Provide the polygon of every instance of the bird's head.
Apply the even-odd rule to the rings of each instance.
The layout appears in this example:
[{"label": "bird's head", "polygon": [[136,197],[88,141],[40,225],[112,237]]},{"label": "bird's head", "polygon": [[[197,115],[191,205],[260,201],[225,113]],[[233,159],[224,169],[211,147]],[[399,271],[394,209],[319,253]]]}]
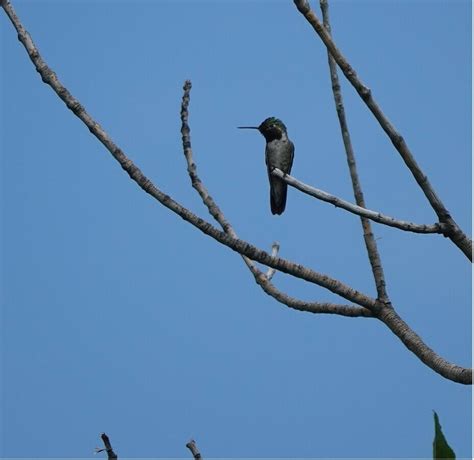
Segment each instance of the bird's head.
[{"label": "bird's head", "polygon": [[279,119],[274,117],[269,117],[262,122],[258,127],[248,126],[239,127],[239,129],[257,129],[265,138],[267,142],[277,139],[281,139],[283,135],[286,135],[287,131],[286,127],[283,122]]}]

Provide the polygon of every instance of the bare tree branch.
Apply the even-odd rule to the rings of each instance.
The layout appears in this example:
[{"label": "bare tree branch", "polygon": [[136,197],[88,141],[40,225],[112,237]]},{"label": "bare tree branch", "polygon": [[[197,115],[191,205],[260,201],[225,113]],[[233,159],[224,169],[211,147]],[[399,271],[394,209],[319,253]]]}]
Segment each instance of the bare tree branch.
[{"label": "bare tree branch", "polygon": [[186,445],[186,446],[191,452],[195,460],[201,460],[202,458],[202,457],[200,453],[194,440],[190,440]]},{"label": "bare tree branch", "polygon": [[[358,206],[365,208],[365,201],[357,170],[357,166],[346,118],[341,89],[339,83],[337,72],[337,68],[329,52],[328,53],[328,61],[334,99],[347,159],[355,199]],[[361,221],[364,239],[376,286],[377,294],[379,299],[385,302],[389,301],[387,292],[384,272],[380,256],[372,230],[370,221],[365,217],[361,216]],[[328,34],[331,34],[327,2],[322,0],[320,4],[323,12],[324,24],[327,30]]]},{"label": "bare tree branch", "polygon": [[[190,177],[192,186],[198,193],[209,212],[221,226],[225,232],[233,238],[237,238],[237,235],[232,226],[225,217],[222,211],[214,200],[210,195],[207,189],[197,173],[197,167],[193,158],[189,122],[189,114],[188,110],[192,85],[190,81],[186,81],[183,87],[183,94],[180,115],[182,124],[181,128],[183,151],[186,160],[188,173]],[[253,275],[256,281],[266,293],[282,303],[293,309],[315,313],[320,313],[339,314],[343,316],[349,316],[353,317],[357,316],[372,317],[370,311],[364,308],[348,305],[340,305],[331,303],[311,302],[306,302],[293,298],[278,290],[270,281],[275,269],[270,267],[266,276],[257,267],[255,263],[246,256],[241,256]],[[276,257],[278,253],[277,247],[274,243],[272,250],[271,257]]]},{"label": "bare tree branch", "polygon": [[[277,257],[273,257],[269,254],[244,241],[220,231],[209,223],[195,215],[157,188],[124,153],[111,139],[103,129],[90,116],[81,105],[59,81],[56,75],[46,64],[40,55],[31,38],[22,25],[15,13],[9,0],[0,0],[2,6],[17,31],[19,40],[24,46],[32,62],[41,76],[42,80],[50,86],[73,113],[88,127],[90,131],[109,151],[127,173],[144,191],[152,196],[163,205],[190,223],[202,232],[235,251],[267,266],[323,287],[353,302],[370,310],[372,314],[385,322],[407,347],[412,351],[426,364],[436,372],[456,382],[467,384],[472,383],[472,370],[453,365],[441,358],[422,341],[398,316],[392,308],[326,275],[322,274],[296,263]],[[267,277],[263,274],[256,279],[263,289],[268,282]],[[348,316],[369,316],[366,314],[356,314],[352,311]]]},{"label": "bare tree branch", "polygon": [[108,460],[115,460],[118,458],[111,445],[109,438],[105,433],[101,433],[101,435],[100,436],[104,444],[105,448],[99,449],[101,448],[96,448],[96,453],[100,453],[101,452],[106,451],[108,456]]},{"label": "bare tree branch", "polygon": [[265,292],[280,302],[295,310],[318,314],[322,313],[327,314],[332,314],[349,317],[374,317],[373,313],[368,308],[358,307],[351,305],[338,304],[323,302],[307,302],[291,297],[275,288],[268,280],[265,274],[262,273],[255,278],[257,282]]},{"label": "bare tree branch", "polygon": [[272,170],[272,174],[282,179],[289,185],[311,196],[357,215],[367,218],[375,222],[410,232],[426,234],[442,234],[446,228],[445,224],[438,223],[432,224],[419,224],[396,219],[392,217],[384,215],[377,211],[370,210],[364,207],[355,205],[336,196],[324,191],[308,185],[300,181],[293,176],[286,174],[277,168]]},{"label": "bare tree branch", "polygon": [[[423,352],[418,355],[422,341],[418,335],[403,321],[392,306],[386,291],[382,264],[371,228],[371,224],[365,215],[361,220],[366,245],[373,272],[379,298],[384,305],[376,312],[375,316],[386,324],[402,341],[412,352],[416,353],[421,360],[431,368],[437,365],[436,361],[443,360],[443,375],[447,378],[464,373],[466,369],[455,366],[439,357],[428,347],[423,347]],[[346,118],[344,104],[335,61],[328,49],[328,61],[336,110],[338,116],[355,198],[359,209],[365,209],[365,202],[362,189],[357,170],[357,165]],[[323,17],[323,24],[329,36],[331,35],[331,29],[329,17],[329,9],[327,0],[320,0],[320,5]],[[411,226],[413,232],[413,224],[406,223]]]},{"label": "bare tree branch", "polygon": [[278,290],[267,278],[267,276],[260,271],[254,266],[250,266],[249,268],[254,276],[257,283],[266,293],[282,303],[293,309],[313,313],[333,314],[351,317],[372,317],[371,309],[376,307],[376,303],[375,299],[371,299],[373,303],[364,305],[354,301],[365,308],[361,308],[351,305],[338,304],[323,302],[313,302],[303,301],[290,296]]},{"label": "bare tree branch", "polygon": [[449,380],[468,385],[472,384],[472,368],[465,368],[452,364],[445,360],[424,343],[423,341],[397,313],[393,308],[386,306],[377,312],[376,317],[386,324],[389,328],[403,343],[407,348],[411,351],[424,363],[433,370]]},{"label": "bare tree branch", "polygon": [[312,10],[307,0],[294,0],[296,7],[317,33],[347,79],[351,83],[390,139],[414,177],[438,217],[440,222],[446,224],[447,228],[445,235],[451,239],[455,245],[459,247],[469,260],[472,261],[472,242],[456,223],[430,183],[427,177],[420,168],[403,138],[390,122],[372,96],[371,90],[362,83],[357,74],[335,44],[329,33]]}]

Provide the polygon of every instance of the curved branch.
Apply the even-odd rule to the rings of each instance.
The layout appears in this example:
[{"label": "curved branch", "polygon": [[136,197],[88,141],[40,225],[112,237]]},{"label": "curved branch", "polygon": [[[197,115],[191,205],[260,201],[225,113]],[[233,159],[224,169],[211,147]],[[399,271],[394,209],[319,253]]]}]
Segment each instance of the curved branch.
[{"label": "curved branch", "polygon": [[446,225],[438,223],[432,224],[418,224],[393,218],[363,207],[355,205],[336,196],[308,185],[302,182],[290,175],[285,173],[277,168],[272,171],[273,175],[282,179],[289,185],[299,190],[304,193],[331,204],[352,213],[369,219],[375,222],[410,232],[426,234],[441,234],[446,230]]},{"label": "curved branch", "polygon": [[445,360],[424,343],[423,341],[396,312],[393,308],[388,307],[380,309],[375,316],[382,321],[403,343],[407,348],[417,356],[420,360],[437,373],[450,380],[455,382],[468,385],[472,385],[472,369],[468,368],[464,368],[453,364]]},{"label": "curved branch", "polygon": [[359,307],[352,305],[336,304],[325,302],[307,302],[292,297],[276,289],[274,285],[270,282],[264,274],[260,272],[260,274],[252,272],[254,275],[257,282],[265,292],[281,303],[286,305],[294,310],[318,314],[334,314],[349,317],[365,317],[370,318],[375,316],[368,308]]},{"label": "curved branch", "polygon": [[296,7],[309,23],[322,40],[328,51],[334,59],[348,80],[350,82],[379,123],[404,161],[438,217],[440,222],[446,224],[447,228],[445,235],[472,261],[472,242],[453,219],[434,189],[416,161],[402,136],[397,131],[382,111],[372,96],[371,90],[362,83],[357,74],[335,44],[329,33],[311,9],[308,0],[294,0]]}]

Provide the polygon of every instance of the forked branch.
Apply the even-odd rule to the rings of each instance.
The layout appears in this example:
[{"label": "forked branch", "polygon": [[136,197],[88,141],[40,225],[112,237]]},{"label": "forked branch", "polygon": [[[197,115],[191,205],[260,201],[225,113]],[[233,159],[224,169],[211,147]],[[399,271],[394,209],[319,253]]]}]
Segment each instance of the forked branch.
[{"label": "forked branch", "polygon": [[[355,198],[357,203],[361,208],[365,209],[365,202],[360,181],[357,170],[357,165],[346,118],[342,92],[338,77],[336,64],[328,51],[328,60],[333,94],[345,150]],[[434,360],[441,359],[428,347],[420,347],[422,340],[415,332],[411,330],[395,311],[386,292],[381,307],[376,316],[394,332],[410,350],[416,353],[422,361],[430,367],[436,365]],[[366,217],[361,217],[362,227],[368,255],[373,269],[374,278],[379,292],[379,286],[383,286],[385,292],[385,284],[381,262],[376,242],[371,230],[371,225]],[[331,34],[329,15],[329,9],[327,0],[320,0],[324,26],[328,33]],[[443,368],[444,375],[448,379],[450,375],[463,374],[466,370],[445,362]],[[404,334],[398,335],[404,329]],[[423,348],[423,353],[417,353]]]},{"label": "forked branch", "polygon": [[299,11],[313,28],[323,42],[329,52],[347,79],[352,85],[379,123],[382,128],[388,136],[410,171],[438,217],[439,221],[447,226],[445,236],[449,237],[454,244],[459,247],[469,260],[472,261],[472,241],[456,223],[443,203],[436,193],[428,179],[419,166],[401,134],[394,127],[383,112],[373,97],[370,89],[361,81],[353,68],[337,47],[329,33],[311,8],[307,0],[294,0],[294,3]]},{"label": "forked branch", "polygon": [[[3,8],[17,31],[19,40],[24,46],[30,58],[43,81],[49,85],[66,105],[87,127],[94,136],[102,143],[128,174],[144,191],[205,234],[242,255],[277,270],[318,285],[362,307],[361,314],[352,309],[347,316],[376,316],[384,322],[416,356],[436,372],[455,382],[467,384],[472,382],[472,370],[450,364],[433,351],[401,320],[392,308],[352,288],[337,280],[296,263],[278,257],[274,257],[245,241],[219,230],[206,221],[197,216],[167,195],[154,185],[111,139],[98,123],[94,121],[84,108],[61,83],[54,72],[46,64],[29,35],[20,22],[8,0],[0,0]],[[269,281],[262,272],[256,279],[267,293]],[[297,301],[302,308],[305,302]],[[332,313],[342,314],[339,310]],[[351,309],[355,307],[346,306]]]}]

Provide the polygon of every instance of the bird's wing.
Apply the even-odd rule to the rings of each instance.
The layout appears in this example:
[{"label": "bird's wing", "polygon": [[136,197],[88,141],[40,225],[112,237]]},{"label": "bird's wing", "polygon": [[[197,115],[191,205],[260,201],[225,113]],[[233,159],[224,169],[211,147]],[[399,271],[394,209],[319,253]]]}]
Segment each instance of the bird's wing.
[{"label": "bird's wing", "polygon": [[289,141],[291,148],[291,155],[288,169],[287,174],[290,174],[291,172],[292,167],[294,158],[294,145],[290,139]]}]

